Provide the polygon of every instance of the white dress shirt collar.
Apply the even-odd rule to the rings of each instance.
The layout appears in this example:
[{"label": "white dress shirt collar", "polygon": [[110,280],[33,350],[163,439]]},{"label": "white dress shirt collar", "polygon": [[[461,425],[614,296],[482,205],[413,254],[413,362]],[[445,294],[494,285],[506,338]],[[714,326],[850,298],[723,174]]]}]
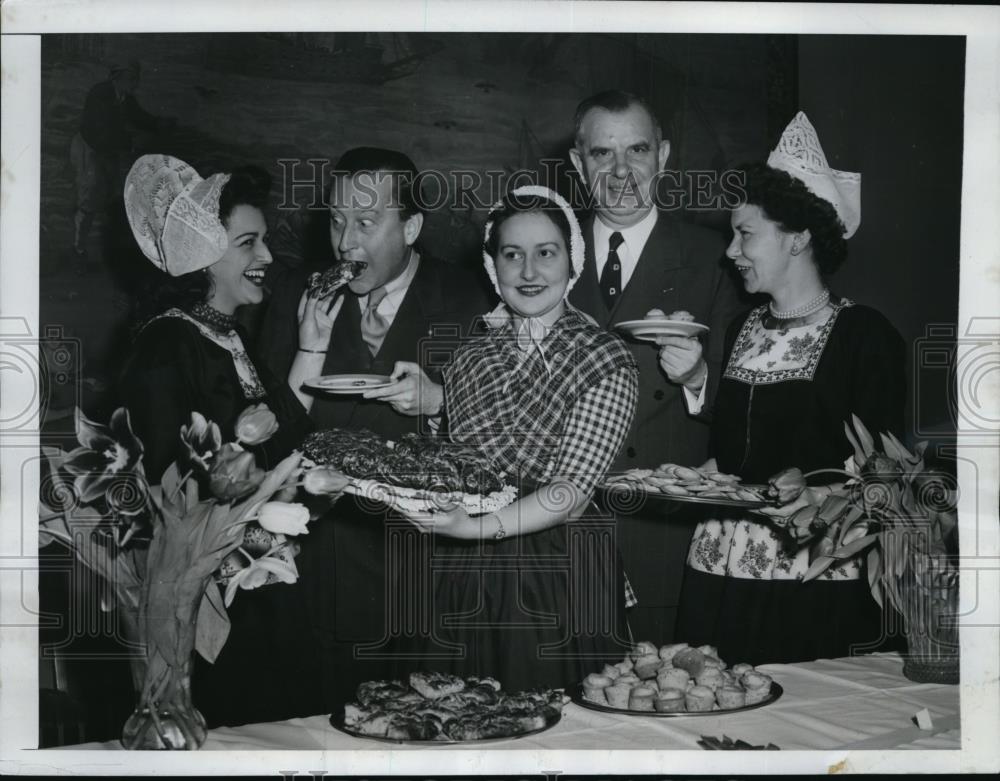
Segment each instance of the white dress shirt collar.
[{"label": "white dress shirt collar", "polygon": [[636,224],[626,228],[620,228],[609,226],[602,221],[599,216],[595,216],[593,232],[594,240],[594,255],[599,279],[609,255],[609,241],[612,233],[620,232],[624,240],[623,245],[617,250],[622,267],[622,290],[626,287],[637,265],[638,261],[656,223],[658,215],[656,208],[651,208],[645,217]]},{"label": "white dress shirt collar", "polygon": [[[406,267],[401,274],[388,282],[384,285],[385,295],[379,303],[377,309],[378,313],[385,318],[391,324],[403,301],[410,285],[419,267],[420,256],[415,250],[411,250],[409,259]],[[357,297],[362,313],[367,309],[369,294]]]}]

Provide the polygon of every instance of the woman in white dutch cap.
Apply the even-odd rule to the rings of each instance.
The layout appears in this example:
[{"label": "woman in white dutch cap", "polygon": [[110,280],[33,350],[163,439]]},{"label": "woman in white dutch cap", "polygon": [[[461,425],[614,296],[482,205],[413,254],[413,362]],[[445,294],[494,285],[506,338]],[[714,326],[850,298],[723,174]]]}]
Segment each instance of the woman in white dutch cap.
[{"label": "woman in white dutch cap", "polygon": [[[439,663],[454,673],[495,676],[509,692],[539,686],[567,686],[579,681],[603,661],[618,659],[628,647],[624,622],[625,586],[611,520],[590,514],[591,498],[621,447],[633,417],[637,392],[637,367],[625,344],[569,305],[565,299],[583,266],[583,241],[577,221],[566,201],[546,187],[526,186],[515,189],[492,209],[485,230],[484,263],[503,303],[487,317],[490,333],[463,343],[444,372],[443,388],[421,378],[422,413],[444,415],[450,440],[477,446],[519,490],[519,499],[496,512],[473,517],[461,507],[421,514],[403,512],[421,529],[435,535],[436,560],[449,562],[435,580],[435,640],[465,647],[465,658]],[[443,626],[440,618],[449,613],[473,617],[463,626]],[[416,364],[396,364],[396,376],[422,373]],[[367,393],[376,398],[393,391]]]},{"label": "woman in white dutch cap", "polygon": [[[711,468],[740,476],[747,484],[759,484],[791,466],[803,469],[839,468],[853,451],[843,425],[855,413],[871,431],[901,432],[905,399],[904,342],[881,313],[830,292],[826,279],[846,259],[847,241],[860,225],[860,174],[830,169],[809,119],[799,112],[766,162],[746,167],[743,198],[730,217],[734,236],[727,250],[748,293],[766,297],[765,302],[735,320],[726,334],[724,370],[713,411]],[[725,515],[717,510],[696,528],[688,555],[676,634],[688,643],[717,645],[722,659],[747,663],[792,662],[845,655],[881,641],[881,612],[871,596],[858,559],[846,561],[808,584],[799,581],[809,565],[809,550],[794,548],[786,534],[763,515]],[[806,502],[823,502],[829,487],[811,488],[775,515],[786,516]]]},{"label": "woman in white dutch cap", "polygon": [[[264,212],[271,183],[267,173],[249,166],[203,178],[191,166],[176,158],[159,154],[140,157],[129,171],[124,188],[125,209],[135,239],[142,253],[155,267],[146,298],[145,311],[119,383],[119,398],[129,411],[133,430],[144,445],[143,464],[150,483],[158,484],[165,469],[181,455],[180,427],[189,425],[195,411],[219,426],[223,442],[234,442],[237,417],[249,406],[264,403],[274,413],[279,427],[268,441],[253,449],[259,468],[271,467],[297,447],[311,428],[309,418],[283,379],[279,381],[249,355],[246,335],[234,316],[239,308],[263,300],[263,276],[272,259],[265,242],[267,231]],[[305,651],[314,646],[299,610],[298,582],[244,592],[230,606],[231,633],[225,646],[212,667],[197,656],[193,691],[196,702],[210,726],[279,719],[319,712],[321,704],[312,700],[312,685],[287,678],[288,668],[307,669]],[[255,527],[243,544],[258,553],[274,542],[269,533]]]},{"label": "woman in white dutch cap", "polygon": [[189,165],[168,155],[147,155],[138,159],[127,176],[124,194],[126,213],[138,247],[154,266],[139,313],[139,328],[121,382],[122,397],[129,409],[133,428],[144,444],[144,463],[149,480],[156,485],[165,468],[180,454],[178,433],[196,411],[220,426],[223,441],[234,441],[234,425],[240,413],[251,404],[266,403],[278,418],[279,429],[262,454],[271,466],[298,445],[310,427],[307,415],[282,382],[277,382],[260,362],[252,360],[246,335],[236,318],[238,308],[262,302],[264,274],[272,259],[266,244],[267,226],[264,215],[271,178],[260,168],[245,167],[203,178]]}]

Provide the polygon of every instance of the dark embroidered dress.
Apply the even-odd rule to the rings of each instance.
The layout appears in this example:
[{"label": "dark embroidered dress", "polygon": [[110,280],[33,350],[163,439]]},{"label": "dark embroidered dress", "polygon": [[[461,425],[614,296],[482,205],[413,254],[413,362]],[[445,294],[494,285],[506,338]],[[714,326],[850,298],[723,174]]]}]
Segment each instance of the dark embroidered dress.
[{"label": "dark embroidered dress", "polygon": [[[581,518],[530,534],[472,542],[435,538],[435,640],[447,657],[433,666],[459,673],[496,676],[507,690],[574,684],[602,663],[620,658],[627,645],[624,623],[624,581],[611,518],[600,517],[593,505]],[[519,498],[537,491],[544,502],[547,483],[557,474],[568,478],[589,496],[616,456],[631,423],[637,392],[637,369],[622,340],[596,327],[577,311],[569,308],[555,323],[538,349],[523,353],[515,347],[509,324],[462,347],[445,373],[446,408],[451,439],[477,445],[519,486]]]},{"label": "dark embroidered dress", "polygon": [[[758,307],[744,320],[736,320],[727,332],[725,369],[715,404],[712,428],[712,450],[721,471],[740,475],[746,483],[763,483],[779,471],[795,465],[805,472],[823,468],[841,468],[853,451],[844,433],[844,422],[856,413],[870,430],[901,432],[905,389],[903,341],[893,327],[878,311],[843,300],[833,305],[829,316],[809,325],[770,330],[763,325],[767,307]],[[881,639],[881,612],[870,595],[859,559],[849,560],[808,584],[800,581],[808,565],[808,549],[786,549],[784,539],[763,516],[716,513],[698,525],[689,550],[676,636],[693,645],[712,643],[729,663],[792,662],[845,655],[874,647]]]},{"label": "dark embroidered dress", "polygon": [[[254,362],[240,349],[247,338],[238,330],[217,333],[180,310],[172,310],[146,326],[137,337],[120,381],[119,397],[129,410],[134,430],[144,444],[144,461],[148,478],[154,484],[178,454],[180,425],[189,423],[192,410],[219,424],[224,442],[233,440],[237,417],[249,405],[264,402],[276,415],[280,428],[258,453],[258,464],[269,469],[298,446],[312,426],[308,417],[285,383],[272,376],[260,362]],[[268,585],[252,591],[240,590],[228,611],[233,626],[226,644],[213,666],[196,654],[192,687],[194,700],[210,726],[275,720],[321,712],[322,704],[312,695],[312,651],[315,647],[301,607],[300,584],[305,573],[299,563],[300,583]]]}]

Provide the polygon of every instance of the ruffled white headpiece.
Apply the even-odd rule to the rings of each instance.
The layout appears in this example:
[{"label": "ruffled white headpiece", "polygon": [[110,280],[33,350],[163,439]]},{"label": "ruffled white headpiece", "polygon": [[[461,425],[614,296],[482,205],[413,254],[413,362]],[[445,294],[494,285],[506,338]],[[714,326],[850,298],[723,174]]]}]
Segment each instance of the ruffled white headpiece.
[{"label": "ruffled white headpiece", "polygon": [[172,276],[178,276],[210,266],[222,258],[228,248],[227,233],[218,216],[220,192],[231,177],[227,174],[218,174],[202,179],[192,166],[167,154],[143,155],[134,163],[125,180],[124,205],[130,226],[137,243],[144,255],[160,269]]},{"label": "ruffled white headpiece", "polygon": [[861,174],[836,170],[829,167],[815,130],[805,114],[799,111],[784,131],[777,146],[770,154],[766,162],[769,167],[782,170],[799,180],[816,196],[832,204],[846,229],[844,238],[849,238],[855,233],[861,222],[860,196]]},{"label": "ruffled white headpiece", "polygon": [[[519,196],[536,196],[544,198],[556,204],[564,213],[570,227],[570,244],[569,251],[571,266],[574,272],[569,280],[564,294],[565,298],[582,273],[585,255],[583,235],[580,226],[570,205],[564,198],[554,191],[546,187],[538,185],[524,185],[511,191],[510,195]],[[497,278],[494,258],[484,250],[483,255],[485,269],[497,293],[501,294]],[[484,236],[484,244],[488,243],[494,226],[494,214],[503,206],[504,200],[500,199],[491,209],[485,225]]]}]

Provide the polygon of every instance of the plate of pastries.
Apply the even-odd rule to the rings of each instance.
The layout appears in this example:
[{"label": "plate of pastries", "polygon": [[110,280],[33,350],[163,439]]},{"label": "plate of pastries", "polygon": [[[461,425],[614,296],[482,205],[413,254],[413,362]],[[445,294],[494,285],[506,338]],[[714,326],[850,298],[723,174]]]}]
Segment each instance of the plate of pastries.
[{"label": "plate of pastries", "polygon": [[570,699],[561,689],[533,690],[514,693],[504,692],[499,681],[489,677],[460,677],[444,673],[422,671],[411,673],[407,681],[367,681],[358,686],[355,700],[331,716],[330,722],[335,728],[353,736],[395,743],[441,744],[492,741],[520,738],[547,730],[559,722],[563,707]]},{"label": "plate of pastries", "polygon": [[618,322],[614,327],[635,339],[655,342],[658,337],[675,336],[690,337],[697,336],[710,330],[708,326],[695,322],[694,316],[686,311],[677,311],[668,315],[658,309],[653,309],[648,312],[643,319]]},{"label": "plate of pastries", "polygon": [[473,516],[497,511],[517,499],[517,490],[498,474],[494,465],[475,446],[451,442],[444,437],[407,434],[396,440],[389,440],[370,431],[333,428],[311,433],[304,440],[302,450],[308,462],[336,469],[351,479],[346,491],[370,500],[395,504],[405,510],[416,512],[446,508],[452,505],[461,505]]},{"label": "plate of pastries", "polygon": [[644,494],[682,503],[693,503],[748,508],[758,508],[772,504],[766,493],[766,486],[744,484],[738,476],[717,471],[666,463],[652,469],[630,469],[618,475],[608,476],[602,487],[610,491],[640,491]]},{"label": "plate of pastries", "polygon": [[695,648],[685,643],[675,643],[658,647],[650,642],[645,641],[638,644],[624,660],[587,676],[571,694],[573,701],[582,707],[607,712],[657,717],[712,716],[755,709],[775,702],[783,693],[783,688],[768,675],[745,663],[738,663],[730,667],[721,659],[714,647],[706,645]]}]

